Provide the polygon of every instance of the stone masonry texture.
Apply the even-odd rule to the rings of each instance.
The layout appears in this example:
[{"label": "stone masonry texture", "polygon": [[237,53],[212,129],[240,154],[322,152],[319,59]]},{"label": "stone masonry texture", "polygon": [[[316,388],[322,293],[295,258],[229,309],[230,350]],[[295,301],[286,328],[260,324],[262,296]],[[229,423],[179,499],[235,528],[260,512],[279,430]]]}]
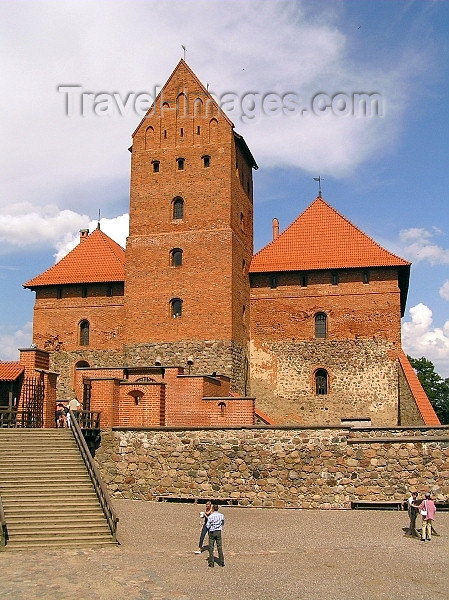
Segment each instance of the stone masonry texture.
[{"label": "stone masonry texture", "polygon": [[446,500],[449,494],[449,427],[426,428],[362,429],[341,428],[247,427],[248,428],[208,429],[179,428],[175,429],[115,429],[103,431],[101,445],[95,456],[103,478],[114,498],[153,500],[163,497],[231,500],[242,506],[292,508],[349,508],[354,501],[380,501],[403,500],[412,488],[421,494],[430,490],[436,500]]}]

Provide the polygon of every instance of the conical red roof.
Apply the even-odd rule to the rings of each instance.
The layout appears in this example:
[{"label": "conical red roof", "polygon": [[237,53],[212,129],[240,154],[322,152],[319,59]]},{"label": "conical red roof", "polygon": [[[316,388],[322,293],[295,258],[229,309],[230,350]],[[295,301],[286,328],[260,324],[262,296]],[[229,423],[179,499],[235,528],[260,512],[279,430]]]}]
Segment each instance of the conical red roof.
[{"label": "conical red roof", "polygon": [[22,285],[26,288],[32,288],[41,286],[80,283],[92,283],[124,281],[124,274],[125,252],[123,248],[98,228],[76,246],[76,247],[57,263],[36,277]]},{"label": "conical red roof", "polygon": [[250,272],[298,271],[332,269],[392,266],[409,266],[410,263],[386,250],[359,229],[318,196],[295,221],[274,240],[253,256]]}]

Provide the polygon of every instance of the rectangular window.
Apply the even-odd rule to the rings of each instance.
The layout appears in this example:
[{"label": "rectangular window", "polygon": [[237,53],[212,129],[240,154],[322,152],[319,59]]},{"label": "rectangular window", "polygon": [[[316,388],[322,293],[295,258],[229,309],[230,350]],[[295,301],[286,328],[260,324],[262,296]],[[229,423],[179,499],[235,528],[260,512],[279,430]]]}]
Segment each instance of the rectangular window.
[{"label": "rectangular window", "polygon": [[58,287],[57,290],[57,299],[61,299],[63,296],[63,289],[62,287]]},{"label": "rectangular window", "polygon": [[363,283],[365,284],[369,284],[370,282],[370,274],[368,270],[364,270],[366,271],[363,271]]},{"label": "rectangular window", "polygon": [[107,289],[107,295],[108,297],[112,297],[113,295],[113,288],[112,284],[108,284]]},{"label": "rectangular window", "polygon": [[307,274],[301,274],[300,279],[300,283],[301,287],[307,287],[308,283],[308,278]]},{"label": "rectangular window", "polygon": [[332,285],[338,285],[339,283],[339,274],[337,272],[333,272],[332,275]]},{"label": "rectangular window", "polygon": [[87,286],[83,286],[82,289],[82,298],[86,298],[88,294],[88,291]]},{"label": "rectangular window", "polygon": [[272,289],[277,288],[277,277],[274,275],[273,274],[270,278],[270,286]]}]

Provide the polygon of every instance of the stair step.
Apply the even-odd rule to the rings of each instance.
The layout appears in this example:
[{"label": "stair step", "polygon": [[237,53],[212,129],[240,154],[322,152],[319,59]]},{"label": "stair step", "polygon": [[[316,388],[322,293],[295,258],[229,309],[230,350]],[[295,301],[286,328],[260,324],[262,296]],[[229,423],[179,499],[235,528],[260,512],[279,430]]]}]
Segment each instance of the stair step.
[{"label": "stair step", "polygon": [[27,509],[8,509],[6,517],[7,523],[28,519],[32,520],[34,519],[38,521],[42,519],[53,518],[59,518],[62,510],[69,512],[72,510],[76,512],[78,518],[83,519],[99,516],[103,516],[103,512],[100,506],[91,505],[78,505],[71,507],[64,506],[56,507],[31,507]]},{"label": "stair step", "polygon": [[8,527],[9,538],[17,539],[19,536],[24,537],[32,537],[45,535],[49,537],[56,535],[61,536],[79,534],[88,534],[97,535],[110,532],[109,528],[105,520],[103,523],[90,524],[65,522],[55,524],[47,523],[33,526],[29,525],[21,528],[16,526]]},{"label": "stair step", "polygon": [[11,545],[20,543],[25,544],[28,546],[49,543],[57,545],[70,542],[81,543],[92,542],[97,543],[101,543],[110,541],[113,542],[111,532],[107,534],[92,534],[87,533],[67,535],[63,537],[40,535],[42,536],[20,536],[15,539],[9,539],[8,542],[7,547]]},{"label": "stair step", "polygon": [[24,543],[12,543],[9,541],[5,551],[10,552],[32,550],[38,548],[62,548],[60,549],[69,548],[91,548],[96,547],[117,546],[117,543],[113,540],[111,535],[110,539],[92,540],[71,541],[65,540],[60,541],[58,540],[53,540],[50,542],[39,541]]}]

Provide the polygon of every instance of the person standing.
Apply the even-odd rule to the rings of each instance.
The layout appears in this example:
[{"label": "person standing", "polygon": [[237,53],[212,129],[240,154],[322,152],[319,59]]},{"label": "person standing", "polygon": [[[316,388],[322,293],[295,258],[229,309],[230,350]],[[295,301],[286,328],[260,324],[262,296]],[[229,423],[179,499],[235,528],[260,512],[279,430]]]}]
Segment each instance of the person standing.
[{"label": "person standing", "polygon": [[[75,398],[73,399],[72,399],[67,403],[66,408],[71,410],[72,411],[78,411],[80,406],[80,405],[79,401]],[[71,423],[70,412],[67,412],[67,423],[68,427],[71,427]]]},{"label": "person standing", "polygon": [[207,501],[206,503],[204,512],[200,512],[200,517],[203,521],[202,527],[199,540],[199,549],[195,551],[195,554],[201,554],[206,533],[208,532],[207,525],[208,518],[212,512],[212,505],[211,501]]},{"label": "person standing", "polygon": [[209,556],[208,563],[209,567],[214,567],[214,545],[217,544],[218,558],[218,565],[224,567],[224,558],[222,546],[222,529],[224,525],[224,515],[218,511],[218,505],[213,503],[212,512],[208,518],[206,525],[209,535]]},{"label": "person standing", "polygon": [[432,526],[435,516],[436,511],[436,507],[431,497],[430,491],[425,494],[425,498],[418,507],[420,512],[422,516],[422,526],[421,541],[431,541]]},{"label": "person standing", "polygon": [[408,499],[407,503],[408,507],[408,513],[410,521],[409,528],[406,534],[415,537],[419,537],[416,531],[416,519],[418,512],[418,506],[420,502],[418,499],[418,491],[413,491]]}]

